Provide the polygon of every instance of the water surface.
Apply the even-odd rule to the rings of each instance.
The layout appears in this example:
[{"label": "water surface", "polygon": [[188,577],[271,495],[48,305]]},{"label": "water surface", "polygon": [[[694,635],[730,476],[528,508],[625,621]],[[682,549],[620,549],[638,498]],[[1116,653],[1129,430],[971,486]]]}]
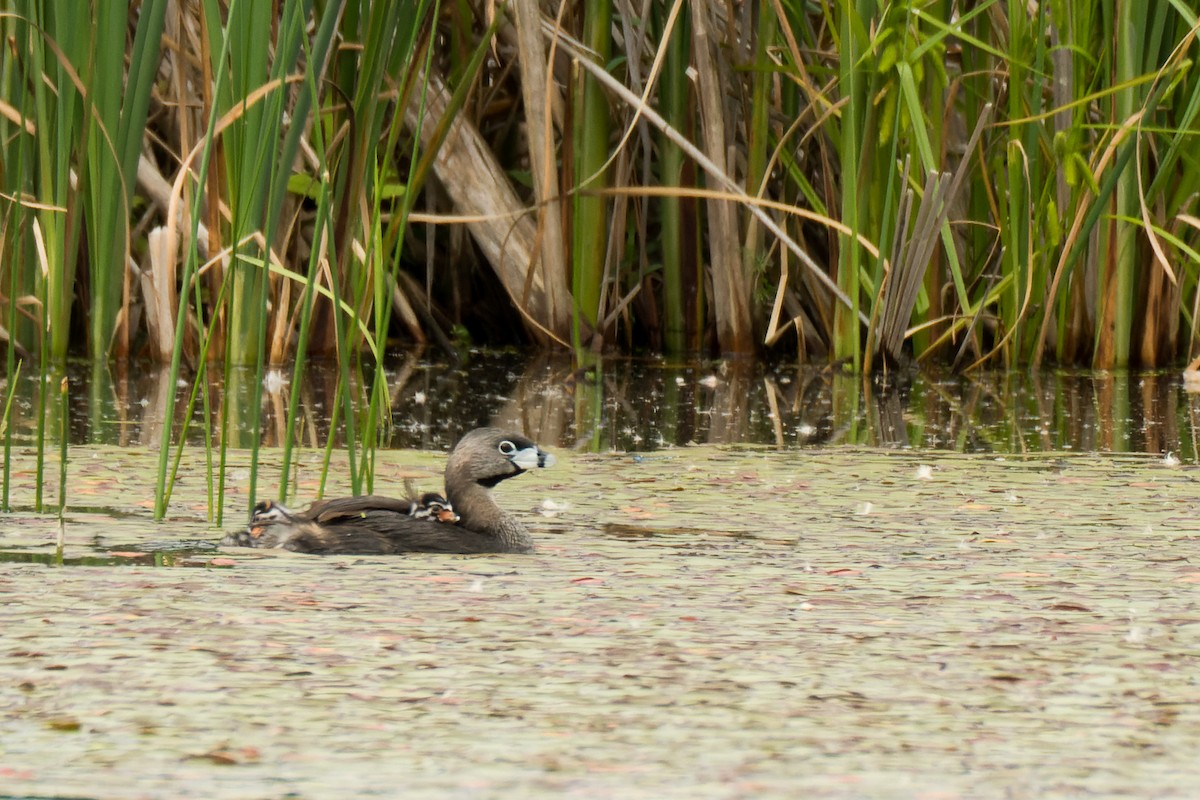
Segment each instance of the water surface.
[{"label": "water surface", "polygon": [[[202,569],[52,567],[41,563],[0,563],[0,773],[6,793],[107,798],[381,797],[485,797],[762,798],[1195,797],[1200,791],[1200,591],[1197,468],[1153,456],[1080,454],[987,455],[856,447],[786,450],[746,444],[686,446],[644,454],[564,452],[556,468],[511,480],[497,489],[500,501],[529,520],[539,551],[529,556],[318,557],[236,549],[202,555]],[[71,479],[104,490],[129,513],[119,520],[69,512],[63,529],[67,556],[101,551],[127,560],[169,537],[197,540],[207,531],[199,469],[190,467],[168,522],[150,522],[137,495],[109,482],[140,470],[130,449],[83,446]],[[52,516],[25,514],[0,519],[0,537],[34,552],[53,552],[59,524]],[[383,453],[383,473],[435,475],[441,458],[426,452]]]},{"label": "water surface", "polygon": [[[477,351],[461,366],[429,359],[415,352],[393,354],[384,372],[389,403],[379,440],[385,447],[446,450],[466,429],[497,422],[521,427],[545,443],[586,451],[648,451],[689,444],[767,444],[785,448],[854,445],[1000,453],[1049,451],[1170,453],[1195,461],[1200,398],[1184,391],[1178,373],[1099,373],[1074,371],[990,372],[961,375],[915,370],[867,380],[818,367],[736,361],[677,363],[660,359],[606,359],[590,369],[575,369],[569,359],[507,352]],[[187,407],[190,378],[181,381],[170,405],[166,370],[147,366],[72,365],[68,368],[71,443],[158,447],[168,418],[177,430]],[[296,390],[288,371],[271,370],[266,376],[258,426],[264,446],[282,442],[290,393],[299,390],[299,443],[321,447],[329,437],[338,373],[331,365],[310,365],[302,386]],[[209,388],[209,410],[195,403],[187,440],[201,445],[205,430],[224,429],[232,446],[250,446],[256,376],[248,370],[232,370],[228,387],[217,369]],[[58,376],[50,376],[45,415],[36,392],[40,381],[26,373],[16,388],[12,423],[19,442],[33,442],[38,420],[45,419],[53,441],[59,425]],[[370,374],[354,382],[360,402]],[[338,424],[334,441],[344,442],[345,426]]]},{"label": "water surface", "polygon": [[[214,546],[249,508],[248,398],[244,374],[213,408],[230,419],[224,524],[214,525],[212,469],[198,444],[187,446],[166,520],[152,520],[153,479],[166,416],[161,373],[72,372],[67,504],[61,515],[33,510],[39,474],[47,507],[56,508],[57,447],[38,473],[34,384],[20,385],[9,491],[15,510],[0,517],[0,785],[7,794],[104,798],[405,797],[839,798],[1200,797],[1200,570],[1200,468],[1195,465],[1195,405],[1174,376],[1053,373],[956,377],[914,373],[895,383],[870,383],[794,366],[613,361],[589,372],[506,354],[481,354],[463,368],[403,356],[389,369],[391,449],[378,453],[377,488],[438,487],[445,450],[464,429],[487,422],[522,427],[556,452],[559,465],[501,484],[497,499],[527,520],[539,547],[533,556],[318,557]],[[334,380],[323,372],[302,390],[303,422],[292,487],[301,502],[318,495]],[[259,491],[279,485],[280,435],[290,382],[279,375],[262,407]],[[336,447],[326,491],[347,492],[347,452]]]}]

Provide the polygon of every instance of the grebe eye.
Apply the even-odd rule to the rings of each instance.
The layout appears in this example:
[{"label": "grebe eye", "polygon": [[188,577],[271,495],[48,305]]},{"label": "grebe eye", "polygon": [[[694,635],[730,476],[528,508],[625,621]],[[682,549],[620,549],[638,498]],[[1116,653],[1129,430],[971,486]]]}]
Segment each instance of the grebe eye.
[{"label": "grebe eye", "polygon": [[500,453],[507,456],[511,455],[517,451],[517,447],[510,441],[506,440],[500,443],[498,448]]}]

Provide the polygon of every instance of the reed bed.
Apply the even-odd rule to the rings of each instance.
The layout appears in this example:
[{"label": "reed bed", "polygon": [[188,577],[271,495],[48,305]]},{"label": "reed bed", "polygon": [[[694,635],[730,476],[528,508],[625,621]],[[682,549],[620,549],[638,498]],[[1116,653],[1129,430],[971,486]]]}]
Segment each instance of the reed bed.
[{"label": "reed bed", "polygon": [[[455,357],[467,344],[523,344],[571,350],[584,366],[601,351],[778,356],[833,362],[855,373],[913,361],[946,363],[957,369],[1054,363],[1105,368],[1179,364],[1197,354],[1200,246],[1196,11],[1181,0],[902,1],[728,2],[344,2],[168,0],[97,4],[85,26],[72,9],[49,0],[9,0],[0,14],[6,44],[0,54],[0,315],[8,376],[20,365],[46,373],[72,352],[95,359],[156,358],[193,389],[184,395],[219,419],[242,415],[207,393],[208,371],[251,365],[260,384],[271,365],[294,365],[297,385],[310,358],[336,358],[343,382],[336,411],[355,445],[349,464],[355,490],[370,490],[374,449],[389,418],[380,361],[390,341],[429,343]],[[181,451],[162,448],[157,506],[162,514]],[[209,448],[219,499],[227,434]]]}]

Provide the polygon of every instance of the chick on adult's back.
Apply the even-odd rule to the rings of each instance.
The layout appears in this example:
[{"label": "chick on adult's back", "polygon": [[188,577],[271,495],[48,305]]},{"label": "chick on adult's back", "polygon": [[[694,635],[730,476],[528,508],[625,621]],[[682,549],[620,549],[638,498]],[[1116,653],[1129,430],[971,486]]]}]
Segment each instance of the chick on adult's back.
[{"label": "chick on adult's back", "polygon": [[[259,504],[249,529],[229,534],[222,541],[223,545],[274,547],[314,554],[386,554],[411,552],[477,553],[490,552],[530,552],[534,545],[523,523],[496,504],[490,491],[500,482],[534,468],[550,467],[554,457],[520,434],[489,427],[474,430],[465,435],[450,453],[445,471],[445,499],[454,513],[446,515],[428,495],[417,501],[374,496],[347,497],[319,501],[303,512],[293,512],[276,503]],[[437,513],[424,513],[432,507]]]}]

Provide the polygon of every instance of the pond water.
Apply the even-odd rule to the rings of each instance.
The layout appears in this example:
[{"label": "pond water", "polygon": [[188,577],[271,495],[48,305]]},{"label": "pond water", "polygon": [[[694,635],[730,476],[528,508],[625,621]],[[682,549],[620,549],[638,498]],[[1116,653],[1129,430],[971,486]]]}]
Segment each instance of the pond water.
[{"label": "pond water", "polygon": [[[1105,373],[1071,371],[991,372],[956,375],[915,370],[868,380],[817,367],[738,361],[677,363],[661,360],[606,359],[582,371],[567,358],[479,350],[464,364],[439,363],[414,352],[393,354],[384,370],[390,407],[378,439],[386,448],[447,450],[465,430],[487,423],[517,425],[543,442],[582,451],[648,451],[690,444],[766,444],[782,447],[857,445],[1000,453],[1051,451],[1169,453],[1196,461],[1200,396],[1184,391],[1179,372]],[[72,365],[68,368],[70,443],[158,447],[167,418],[178,430],[192,385],[181,379],[171,406],[167,369],[143,365]],[[216,369],[210,383],[210,412],[197,400],[187,435],[189,443],[202,444],[205,429],[224,428],[233,447],[250,446],[256,381],[252,371],[234,369],[227,378]],[[310,365],[298,396],[300,443],[322,447],[328,436],[339,371],[332,365]],[[33,442],[41,419],[55,432],[59,427],[58,373],[47,378],[46,413],[38,403],[38,378],[26,373],[14,387],[0,380],[0,390],[13,389],[12,425],[18,442]],[[271,370],[265,378],[258,427],[263,446],[277,446],[284,437],[292,381],[290,371]],[[346,430],[339,424],[334,440],[341,444]]]},{"label": "pond water", "polygon": [[[71,470],[74,491],[97,491],[129,513],[121,517],[69,511],[61,528],[55,516],[20,513],[0,516],[0,540],[48,556],[44,563],[0,563],[0,784],[5,794],[102,798],[387,797],[442,798],[897,798],[1060,797],[1189,798],[1200,795],[1200,569],[1198,470],[1157,456],[1069,454],[1006,456],[852,447],[781,451],[762,445],[694,445],[645,454],[564,452],[556,467],[499,486],[499,502],[527,518],[539,550],[530,556],[317,557],[258,550],[194,551],[168,562],[200,569],[163,569],[144,559],[172,537],[185,541],[219,536],[204,520],[204,487],[196,464],[185,475],[168,521],[152,523],[135,482],[152,455],[137,449],[82,445]],[[439,454],[395,450],[381,455],[381,478],[417,473],[435,481]],[[49,567],[61,531],[67,563],[97,552],[127,566]]]},{"label": "pond water", "polygon": [[[152,478],[162,437],[161,378],[73,375],[67,509],[62,516],[32,511],[37,471],[30,404],[16,420],[10,491],[16,510],[0,517],[0,795],[110,798],[377,797],[450,798],[896,798],[1059,797],[1188,798],[1200,796],[1200,469],[1195,462],[1195,407],[1174,376],[908,376],[900,388],[879,387],[793,367],[610,362],[591,375],[506,355],[482,355],[462,369],[401,359],[392,371],[392,449],[378,454],[377,487],[437,487],[446,449],[461,429],[492,421],[529,429],[560,458],[557,466],[501,484],[496,499],[528,521],[538,552],[527,556],[318,557],[217,547],[204,449],[188,446],[166,520],[151,519]],[[279,482],[278,409],[286,406],[287,379],[265,405],[260,487]],[[228,528],[248,506],[249,452],[235,447],[226,466]],[[305,388],[303,441],[320,448],[331,394]],[[319,448],[298,453],[293,487],[302,500],[316,496],[322,468]],[[326,490],[346,491],[346,452],[336,450]],[[57,448],[49,447],[46,498],[54,500]]]}]

